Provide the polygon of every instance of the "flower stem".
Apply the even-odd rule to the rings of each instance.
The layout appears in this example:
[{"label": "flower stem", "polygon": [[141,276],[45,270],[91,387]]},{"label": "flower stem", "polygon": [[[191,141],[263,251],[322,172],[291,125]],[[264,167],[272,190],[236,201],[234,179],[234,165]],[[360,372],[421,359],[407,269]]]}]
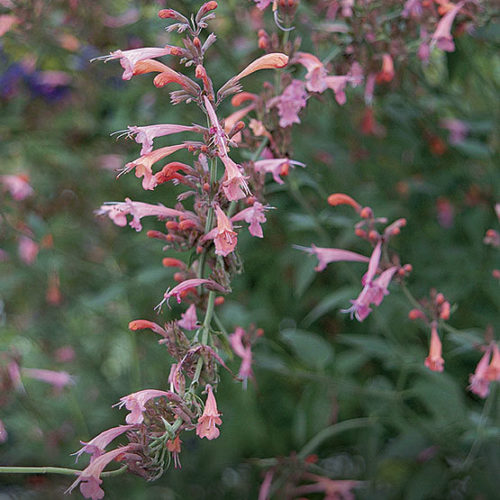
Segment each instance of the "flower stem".
[{"label": "flower stem", "polygon": [[[17,474],[51,474],[74,475],[79,475],[82,471],[78,469],[63,468],[57,467],[20,467],[0,466],[0,473]],[[127,469],[127,465],[120,468],[112,471],[102,472],[101,477],[117,475],[123,473]]]}]

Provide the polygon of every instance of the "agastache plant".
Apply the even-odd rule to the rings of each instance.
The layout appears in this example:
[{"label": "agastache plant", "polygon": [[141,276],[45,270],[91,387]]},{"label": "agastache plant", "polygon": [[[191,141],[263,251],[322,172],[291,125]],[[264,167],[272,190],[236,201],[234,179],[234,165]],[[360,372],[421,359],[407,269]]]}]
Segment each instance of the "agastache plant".
[{"label": "agastache plant", "polygon": [[[124,166],[119,176],[132,172],[141,179],[144,191],[160,189],[168,182],[186,187],[174,208],[130,200],[102,204],[97,214],[106,215],[118,226],[129,225],[137,231],[142,231],[141,219],[150,216],[165,223],[166,231],[150,230],[146,236],[163,242],[165,248],[181,252],[194,249],[196,257],[189,265],[179,259],[165,257],[163,266],[179,268],[174,277],[176,284],[167,288],[156,309],[160,314],[171,298],[189,305],[180,318],[161,325],[154,321],[142,319],[132,321],[129,325],[131,331],[150,330],[160,336],[159,342],[175,360],[170,369],[170,389],[148,388],[122,397],[116,406],[127,408],[126,424],[104,431],[89,441],[76,453],[79,458],[84,452],[91,455],[90,464],[70,487],[69,492],[78,485],[85,498],[98,499],[103,497],[100,475],[110,461],[123,461],[128,470],[149,480],[158,478],[171,463],[180,468],[181,434],[195,430],[198,437],[210,440],[219,437],[223,414],[218,410],[215,395],[219,379],[219,366],[229,370],[219,354],[221,332],[213,330],[214,307],[230,290],[231,278],[240,268],[237,250],[239,223],[248,223],[250,235],[262,238],[262,225],[266,220],[264,213],[269,207],[252,195],[250,164],[242,166],[233,159],[234,137],[244,126],[239,120],[228,130],[217,114],[219,105],[227,98],[242,91],[241,80],[258,70],[283,68],[289,59],[284,53],[269,53],[254,61],[224,84],[217,92],[204,64],[205,54],[216,39],[212,32],[200,41],[209,20],[213,18],[218,3],[211,1],[202,5],[197,14],[189,19],[171,8],[159,11],[159,18],[176,21],[166,29],[182,33],[184,48],[172,46],[119,50],[97,59],[106,61],[118,59],[124,70],[122,78],[127,81],[138,75],[154,73],[153,84],[160,89],[173,83],[182,89],[170,92],[172,104],[195,104],[205,117],[205,125],[164,124],[129,126],[119,134],[134,139],[141,147],[140,156]],[[238,328],[226,342],[242,360],[239,377],[245,381],[252,376],[252,353],[243,328]],[[162,136],[186,133],[197,134],[196,140],[183,141],[175,145],[155,148],[155,141]],[[194,75],[188,76],[159,61],[164,56],[180,58],[179,63],[194,68]],[[194,154],[190,164],[169,160],[180,149]],[[118,437],[126,437],[128,444],[106,452],[106,448]],[[245,206],[238,210],[238,202],[246,199]],[[191,202],[192,210],[185,207],[186,200]]]}]

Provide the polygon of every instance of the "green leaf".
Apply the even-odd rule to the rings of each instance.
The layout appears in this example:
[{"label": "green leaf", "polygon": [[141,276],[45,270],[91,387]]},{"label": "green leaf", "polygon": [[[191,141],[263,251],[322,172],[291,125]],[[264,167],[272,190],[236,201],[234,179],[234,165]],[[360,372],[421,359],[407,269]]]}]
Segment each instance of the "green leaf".
[{"label": "green leaf", "polygon": [[304,319],[304,325],[308,326],[331,310],[338,307],[340,305],[347,305],[350,298],[355,296],[357,289],[349,286],[348,287],[344,287],[328,295],[324,298],[321,301]]},{"label": "green leaf", "polygon": [[319,335],[315,333],[290,328],[281,331],[281,335],[284,341],[289,344],[299,359],[307,365],[318,370],[324,368],[328,363],[332,361],[334,353],[331,345]]}]

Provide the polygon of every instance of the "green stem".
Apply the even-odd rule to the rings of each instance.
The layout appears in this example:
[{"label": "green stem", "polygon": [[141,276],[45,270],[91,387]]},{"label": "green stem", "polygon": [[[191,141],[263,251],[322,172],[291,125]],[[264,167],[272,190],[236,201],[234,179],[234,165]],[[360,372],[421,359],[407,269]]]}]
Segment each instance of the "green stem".
[{"label": "green stem", "polygon": [[420,310],[422,310],[422,306],[413,295],[407,287],[405,283],[403,282],[402,281],[400,285],[403,292],[411,304],[416,308]]},{"label": "green stem", "polygon": [[214,311],[215,299],[215,295],[216,295],[214,291],[210,291],[208,295],[207,306],[205,317],[203,323],[203,330],[201,343],[205,345],[208,343],[208,336],[210,329],[212,318]]},{"label": "green stem", "polygon": [[[65,468],[55,467],[18,467],[0,466],[0,473],[17,474],[51,474],[74,475],[78,475],[83,471],[76,469]],[[127,466],[122,466],[124,467],[111,471],[101,473],[101,477],[106,477],[120,474],[126,471]]]},{"label": "green stem", "polygon": [[326,440],[342,432],[349,430],[372,425],[376,422],[371,418],[359,418],[338,423],[324,429],[314,436],[302,449],[298,454],[298,458],[304,458],[311,453]]}]

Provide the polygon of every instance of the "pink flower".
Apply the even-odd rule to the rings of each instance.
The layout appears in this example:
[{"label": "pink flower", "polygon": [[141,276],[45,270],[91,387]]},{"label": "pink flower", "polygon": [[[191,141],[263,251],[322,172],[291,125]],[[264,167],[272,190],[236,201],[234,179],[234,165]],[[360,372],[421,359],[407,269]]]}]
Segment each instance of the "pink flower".
[{"label": "pink flower", "polygon": [[252,62],[238,74],[230,79],[223,87],[225,87],[230,82],[234,84],[243,78],[259,70],[268,69],[279,69],[285,67],[288,63],[288,56],[282,53],[270,53],[262,56]]},{"label": "pink flower", "polygon": [[128,327],[131,331],[135,331],[145,329],[149,329],[163,337],[167,337],[167,332],[161,326],[154,322],[146,320],[134,320],[129,323]]},{"label": "pink flower", "polygon": [[20,19],[15,16],[6,14],[0,16],[0,37],[2,36],[7,32],[12,29],[13,26],[20,22]]},{"label": "pink flower", "polygon": [[442,348],[441,341],[438,334],[437,328],[437,324],[434,320],[431,325],[431,338],[430,343],[429,354],[424,363],[426,367],[433,371],[443,372],[444,367],[444,361],[442,357]]},{"label": "pink flower", "polygon": [[388,83],[393,80],[395,74],[393,60],[390,54],[386,53],[382,55],[382,70],[377,74],[376,79],[377,83]]},{"label": "pink flower", "polygon": [[489,346],[486,351],[480,360],[475,370],[474,374],[471,374],[469,378],[470,385],[469,385],[468,389],[482,398],[486,398],[489,393],[489,388],[490,380],[488,376],[489,367],[490,359],[491,349]]},{"label": "pink flower", "polygon": [[468,135],[469,129],[465,122],[458,119],[450,118],[440,120],[440,126],[448,130],[450,134],[448,139],[450,144],[455,145],[462,143]]},{"label": "pink flower", "polygon": [[412,17],[419,18],[422,14],[423,9],[421,4],[422,0],[407,0],[405,3],[404,8],[402,13],[402,17],[409,18],[407,17]]},{"label": "pink flower", "polygon": [[129,224],[133,228],[137,231],[142,231],[142,226],[140,221],[142,217],[150,216],[155,216],[161,218],[168,218],[177,217],[182,215],[186,215],[186,212],[168,208],[160,204],[156,205],[140,202],[135,202],[126,197],[125,202],[112,202],[104,204],[96,213],[99,215],[108,215],[113,222],[120,227],[124,227],[127,223],[127,215],[132,215],[132,219]]},{"label": "pink flower", "polygon": [[104,431],[92,439],[88,442],[79,441],[84,446],[72,455],[76,455],[76,462],[82,453],[92,454],[91,461],[102,455],[106,447],[116,438],[122,434],[135,427],[135,425],[121,425]]},{"label": "pink flower", "polygon": [[60,390],[64,387],[68,385],[74,385],[74,380],[67,372],[63,371],[62,372],[42,369],[37,369],[23,368],[22,371],[23,375],[45,382],[52,385],[56,390]]},{"label": "pink flower", "polygon": [[451,30],[455,17],[463,6],[465,2],[460,2],[443,16],[439,22],[431,38],[431,46],[436,45],[440,49],[444,51],[453,52],[455,49],[453,38],[451,34]]},{"label": "pink flower", "polygon": [[21,260],[28,265],[33,264],[38,254],[39,249],[39,245],[31,238],[25,235],[21,235],[18,240],[18,253]]},{"label": "pink flower", "polygon": [[229,339],[231,347],[236,355],[242,359],[242,361],[238,375],[239,378],[243,379],[245,385],[248,378],[253,377],[252,367],[251,369],[252,361],[252,353],[250,345],[245,346],[243,343],[243,338],[246,332],[242,327],[236,327],[235,332],[229,335]]},{"label": "pink flower", "polygon": [[227,137],[219,122],[214,109],[209,99],[204,95],[205,107],[212,127],[210,131],[213,134],[215,143],[217,147],[220,158],[225,167],[225,178],[222,184],[222,187],[228,201],[235,201],[244,197],[250,193],[246,180],[236,164],[228,155]]},{"label": "pink flower", "polygon": [[128,445],[108,452],[100,456],[91,462],[88,467],[81,472],[76,480],[68,489],[65,493],[71,493],[74,488],[80,483],[80,493],[86,498],[94,500],[101,500],[104,496],[104,491],[99,487],[102,482],[100,476],[106,466],[112,461],[116,459],[121,455],[125,455],[128,451],[133,449],[134,445]]},{"label": "pink flower", "polygon": [[148,47],[122,51],[118,50],[112,52],[108,55],[95,58],[94,60],[102,60],[105,62],[115,59],[119,59],[121,66],[125,69],[121,79],[125,80],[130,80],[134,74],[134,67],[137,62],[149,59],[163,56],[169,54],[176,53],[179,49],[175,47],[166,46],[162,48],[156,48]]},{"label": "pink flower", "polygon": [[203,414],[199,417],[196,429],[196,434],[201,438],[205,437],[209,440],[215,439],[219,436],[220,432],[216,425],[221,425],[223,421],[219,418],[220,414],[218,411],[216,401],[211,386],[207,385],[208,394]]},{"label": "pink flower", "polygon": [[334,92],[335,98],[338,104],[341,105],[345,104],[346,101],[345,88],[347,84],[353,78],[349,76],[327,76],[324,80],[328,88],[329,88]]},{"label": "pink flower", "polygon": [[197,286],[203,285],[210,290],[215,290],[223,292],[228,292],[225,288],[211,279],[203,279],[196,278],[192,279],[189,279],[182,282],[173,288],[166,291],[164,295],[164,298],[156,308],[160,308],[163,303],[168,301],[170,297],[175,296],[179,304],[181,301],[184,296],[188,291],[195,290]]},{"label": "pink flower", "polygon": [[234,251],[237,243],[237,233],[233,229],[232,223],[222,210],[218,204],[215,208],[217,219],[217,231],[214,240],[216,250],[215,253],[219,255],[225,256]]},{"label": "pink flower", "polygon": [[234,222],[243,220],[249,224],[249,231],[251,235],[256,237],[263,238],[263,231],[261,225],[266,222],[266,218],[263,211],[273,207],[265,206],[258,202],[254,202],[254,203],[251,207],[244,209],[232,217],[230,220]]},{"label": "pink flower", "polygon": [[306,88],[311,92],[317,92],[321,93],[325,91],[327,87],[325,80],[327,72],[324,66],[318,58],[310,53],[298,52],[295,57],[295,61],[303,65],[307,69],[306,78]]},{"label": "pink flower", "polygon": [[121,175],[135,169],[135,174],[138,178],[143,177],[142,186],[144,190],[152,190],[157,186],[157,181],[152,172],[152,165],[162,159],[181,149],[188,148],[187,144],[180,144],[178,145],[164,147],[150,152],[131,162],[127,163],[125,167],[119,175]]},{"label": "pink flower", "polygon": [[389,294],[388,287],[394,275],[398,270],[397,266],[389,268],[382,272],[379,277],[372,282],[368,294],[370,303],[374,303],[377,307],[380,305],[384,297]]},{"label": "pink flower", "polygon": [[56,360],[60,363],[67,363],[73,361],[75,358],[75,352],[72,346],[62,346],[55,351],[54,356]]},{"label": "pink flower", "polygon": [[6,442],[8,438],[8,434],[2,421],[1,419],[0,422],[0,444]]},{"label": "pink flower", "polygon": [[259,490],[258,500],[269,500],[270,496],[270,491],[274,474],[274,471],[271,469],[267,471]]},{"label": "pink flower", "polygon": [[345,261],[364,262],[368,262],[369,258],[360,254],[346,250],[333,248],[320,248],[312,244],[310,248],[306,247],[295,246],[295,248],[302,250],[315,255],[318,259],[318,264],[315,268],[316,271],[323,271],[329,263],[334,262]]},{"label": "pink flower", "polygon": [[22,174],[15,175],[0,175],[0,182],[11,195],[13,199],[17,201],[21,201],[33,194],[33,189],[29,183],[29,176]]},{"label": "pink flower", "polygon": [[287,158],[280,159],[271,159],[261,160],[254,162],[254,168],[256,172],[271,173],[275,182],[279,184],[283,184],[284,182],[280,175],[288,175],[289,168],[292,164],[292,166],[298,165],[305,168],[305,164],[300,162],[291,160]]},{"label": "pink flower", "polygon": [[354,314],[356,319],[361,322],[368,316],[371,311],[369,306],[372,301],[372,295],[371,290],[373,278],[374,278],[377,271],[381,255],[381,242],[379,241],[374,249],[370,258],[367,272],[363,277],[362,282],[364,287],[356,300],[351,301],[352,305],[350,309],[342,310],[342,312],[351,313],[351,319]]},{"label": "pink flower", "polygon": [[271,2],[271,0],[254,0],[254,3],[255,1],[257,7],[261,10],[263,10],[268,7]]},{"label": "pink flower", "polygon": [[225,176],[221,186],[228,201],[236,201],[250,194],[250,191],[246,182],[247,177],[243,176],[238,165],[233,162],[229,156],[220,156],[221,160],[225,167]]},{"label": "pink flower", "polygon": [[301,123],[298,114],[306,105],[307,99],[307,94],[304,82],[294,79],[290,85],[286,87],[281,96],[277,98],[277,103],[278,113],[280,117],[279,125],[284,128],[293,124],[294,123]]},{"label": "pink flower", "polygon": [[181,316],[182,319],[177,322],[180,327],[190,331],[197,329],[197,323],[198,325],[196,310],[196,306],[192,303],[185,312]]},{"label": "pink flower", "polygon": [[143,422],[144,418],[142,413],[145,411],[145,404],[150,400],[159,397],[165,397],[170,400],[171,393],[166,391],[150,389],[146,389],[120,398],[120,402],[114,405],[120,408],[125,405],[126,409],[130,411],[125,420],[126,420],[127,424],[139,424]]},{"label": "pink flower", "polygon": [[128,131],[123,133],[129,137],[135,136],[135,140],[138,144],[142,144],[141,155],[145,155],[153,151],[153,141],[155,138],[188,131],[197,132],[201,132],[201,127],[193,125],[194,126],[188,126],[172,124],[155,124],[157,125],[141,126],[129,126]]},{"label": "pink flower", "polygon": [[491,362],[488,368],[487,376],[490,381],[500,381],[500,351],[496,343],[492,343],[492,355]]}]

